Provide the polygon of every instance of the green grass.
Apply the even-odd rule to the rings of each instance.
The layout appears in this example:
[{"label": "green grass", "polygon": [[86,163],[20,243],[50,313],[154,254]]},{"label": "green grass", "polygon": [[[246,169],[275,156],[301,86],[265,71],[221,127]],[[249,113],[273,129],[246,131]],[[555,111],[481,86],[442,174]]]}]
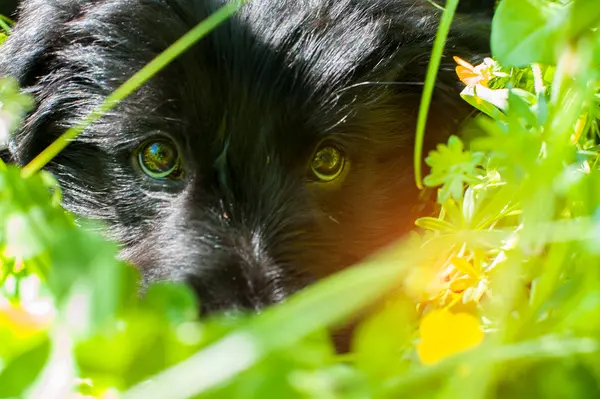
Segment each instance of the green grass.
[{"label": "green grass", "polygon": [[[75,224],[72,216],[61,211],[59,190],[48,196],[48,187],[57,187],[52,175],[38,171],[76,135],[230,14],[237,6],[226,7],[133,77],[81,125],[64,136],[25,170],[0,163],[0,398],[32,397],[65,398],[71,390],[98,397],[112,393],[127,398],[183,398],[195,396],[210,398],[481,398],[502,397],[587,398],[600,396],[600,187],[598,120],[600,113],[600,11],[595,0],[560,1],[502,0],[493,21],[492,43],[493,58],[474,71],[462,97],[482,112],[472,123],[481,133],[467,144],[454,135],[425,158],[431,169],[422,184],[438,188],[439,215],[417,220],[418,232],[359,265],[322,281],[260,314],[197,321],[193,294],[183,285],[157,285],[143,298],[136,297],[136,272],[115,260],[116,247]],[[349,355],[336,356],[327,333],[386,292],[390,303],[360,324]],[[0,83],[0,107],[18,120],[32,105],[10,80]],[[443,23],[425,85],[431,88],[448,25]],[[37,306],[47,312],[34,314],[27,298],[32,292],[38,295]],[[443,19],[450,24],[455,2],[449,3]],[[421,117],[417,137],[422,141],[425,117]],[[424,96],[420,115],[425,115],[429,100]],[[48,381],[65,381],[50,391]],[[420,147],[417,143],[415,162],[420,164]]]}]

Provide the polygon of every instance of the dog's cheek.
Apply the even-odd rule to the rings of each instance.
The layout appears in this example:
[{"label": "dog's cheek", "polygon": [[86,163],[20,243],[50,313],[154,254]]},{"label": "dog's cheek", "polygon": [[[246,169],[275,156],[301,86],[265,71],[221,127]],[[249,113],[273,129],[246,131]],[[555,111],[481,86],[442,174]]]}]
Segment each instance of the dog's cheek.
[{"label": "dog's cheek", "polygon": [[[163,212],[152,211],[153,204],[149,204],[147,199],[142,201],[138,198],[137,204],[122,203],[118,208],[119,221],[112,226],[111,230],[113,235],[120,235],[123,246],[120,252],[120,258],[126,261],[140,270],[146,284],[161,281],[184,281],[189,262],[187,258],[192,249],[187,244],[189,236],[180,235],[178,230],[168,225],[168,216]],[[169,208],[169,203],[163,203],[163,208]]]},{"label": "dog's cheek", "polygon": [[182,196],[171,203],[142,239],[125,248],[121,254],[123,258],[136,265],[142,272],[146,284],[161,281],[178,281],[188,283],[196,293],[203,313],[235,309],[257,310],[278,302],[314,280],[295,267],[298,263],[284,259],[288,242],[278,242],[259,228],[252,228],[244,223],[231,223],[217,212],[218,205],[186,203],[186,195]]},{"label": "dog's cheek", "polygon": [[373,154],[353,164],[348,176],[339,189],[333,192],[322,192],[318,194],[323,214],[321,223],[322,235],[330,241],[332,252],[338,255],[334,259],[330,259],[331,264],[321,269],[327,274],[351,265],[361,260],[381,248],[402,237],[412,229],[416,215],[414,209],[418,199],[418,192],[412,180],[412,169],[407,163],[410,158],[400,156],[389,159],[379,159]]}]

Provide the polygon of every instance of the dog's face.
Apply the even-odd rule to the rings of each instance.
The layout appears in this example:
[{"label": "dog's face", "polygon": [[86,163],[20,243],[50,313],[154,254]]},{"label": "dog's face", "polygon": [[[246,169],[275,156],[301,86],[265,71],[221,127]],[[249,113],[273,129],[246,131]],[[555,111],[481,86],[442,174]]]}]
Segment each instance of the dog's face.
[{"label": "dog's face", "polygon": [[[257,309],[280,300],[314,280],[352,264],[405,233],[413,221],[417,192],[412,181],[413,134],[425,70],[440,13],[425,0],[255,0],[92,126],[49,165],[64,189],[65,206],[81,216],[107,221],[110,236],[123,245],[122,256],[139,267],[148,281],[169,279],[189,281],[198,292],[204,311],[237,308]],[[25,164],[63,132],[87,115],[124,81],[219,6],[219,0],[96,0],[27,0],[12,36],[0,51],[0,74],[14,75],[39,103],[15,137],[10,150],[14,161]],[[447,56],[431,113],[428,136],[434,141],[453,131],[466,114]],[[485,52],[488,37],[465,19],[449,41],[449,52],[464,57]]]}]

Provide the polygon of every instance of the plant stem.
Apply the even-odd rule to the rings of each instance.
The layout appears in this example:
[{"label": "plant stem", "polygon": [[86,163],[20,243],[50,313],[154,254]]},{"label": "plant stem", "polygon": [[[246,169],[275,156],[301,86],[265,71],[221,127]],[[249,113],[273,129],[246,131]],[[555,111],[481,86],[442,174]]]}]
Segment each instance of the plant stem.
[{"label": "plant stem", "polygon": [[435,86],[435,82],[443,53],[445,44],[450,28],[459,0],[448,0],[444,10],[433,46],[432,53],[428,67],[425,83],[421,99],[417,124],[414,152],[414,163],[415,181],[416,185],[419,189],[423,189],[421,165],[424,138],[427,119],[430,104]]}]

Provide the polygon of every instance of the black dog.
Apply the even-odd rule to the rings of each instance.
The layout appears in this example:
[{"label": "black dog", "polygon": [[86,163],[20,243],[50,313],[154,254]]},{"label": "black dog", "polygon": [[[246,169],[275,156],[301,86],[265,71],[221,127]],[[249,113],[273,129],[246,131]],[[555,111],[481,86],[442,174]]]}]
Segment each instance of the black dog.
[{"label": "black dog", "polygon": [[[413,133],[427,64],[441,12],[426,0],[254,0],[79,137],[47,167],[56,174],[63,189],[65,207],[79,215],[107,221],[109,236],[123,244],[122,256],[142,269],[148,282],[166,279],[189,281],[197,291],[204,311],[238,308],[257,309],[276,302],[313,281],[356,262],[406,233],[415,218],[414,206],[418,195],[413,182],[412,159]],[[10,149],[12,161],[25,165],[61,133],[95,109],[110,92],[223,3],[216,0],[25,0],[12,35],[0,51],[0,75],[14,75],[39,104],[14,137]],[[438,81],[427,136],[432,144],[454,131],[470,110],[457,95],[459,88],[451,54],[476,61],[488,53],[488,18],[461,15],[456,19]]]}]

